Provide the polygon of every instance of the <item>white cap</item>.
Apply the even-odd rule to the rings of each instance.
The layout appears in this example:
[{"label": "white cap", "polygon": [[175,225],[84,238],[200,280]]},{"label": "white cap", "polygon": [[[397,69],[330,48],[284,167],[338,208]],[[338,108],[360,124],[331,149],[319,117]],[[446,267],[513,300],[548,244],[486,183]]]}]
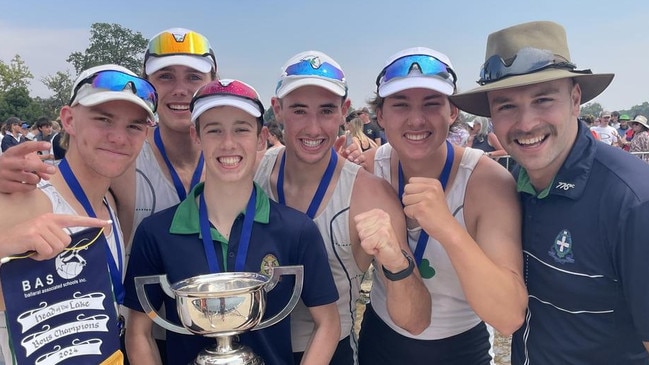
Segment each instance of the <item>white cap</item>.
[{"label": "white cap", "polygon": [[[405,77],[394,78],[384,83],[382,77],[379,81],[378,92],[379,97],[386,97],[405,90],[415,88],[422,88],[434,90],[446,95],[452,95],[455,89],[454,80],[450,79],[446,79],[438,76],[423,75],[415,69]],[[410,55],[428,55],[433,57],[446,64],[449,68],[453,69],[450,59],[445,55],[432,49],[424,47],[413,47],[401,51],[391,56],[385,63],[384,69],[398,59]]]},{"label": "white cap", "polygon": [[136,74],[124,67],[113,64],[107,64],[90,68],[81,72],[75,81],[72,88],[71,102],[70,107],[79,104],[86,107],[90,107],[112,101],[129,101],[145,109],[149,116],[151,124],[155,124],[156,117],[152,108],[142,99],[134,93],[131,89],[127,88],[120,91],[113,91],[94,87],[89,83],[78,85],[96,73],[103,71],[118,71],[138,78]]},{"label": "white cap", "polygon": [[[297,54],[289,59],[282,68],[279,82],[276,91],[276,97],[282,98],[298,88],[305,86],[316,86],[324,88],[341,97],[347,95],[347,85],[343,70],[337,62],[327,55],[319,51],[306,51]],[[296,74],[288,75],[287,70],[290,66],[298,64],[303,61],[307,66],[309,63],[313,70],[322,70],[323,76],[315,74]],[[340,73],[340,80],[336,78],[337,76],[328,71],[331,67],[335,68],[335,71]]]},{"label": "white cap", "polygon": [[[260,110],[260,105],[247,98],[226,94],[213,94],[215,95],[203,96],[196,100],[193,106],[191,117],[191,122],[196,122],[200,115],[209,109],[222,106],[230,106],[240,109],[254,117],[258,118],[262,116],[263,110]],[[227,85],[234,81],[244,84],[254,90],[257,95],[257,100],[261,100],[255,89],[239,80],[227,79],[222,79],[214,82],[218,82],[223,85]],[[209,87],[209,85],[203,87]]]}]

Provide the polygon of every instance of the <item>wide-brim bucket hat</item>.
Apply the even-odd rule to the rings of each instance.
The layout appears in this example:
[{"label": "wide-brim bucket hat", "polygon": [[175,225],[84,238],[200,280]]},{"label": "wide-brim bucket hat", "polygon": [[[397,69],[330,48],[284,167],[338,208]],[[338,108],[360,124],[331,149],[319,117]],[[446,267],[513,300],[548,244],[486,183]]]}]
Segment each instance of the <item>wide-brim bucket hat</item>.
[{"label": "wide-brim bucket hat", "polygon": [[637,123],[645,127],[645,128],[649,129],[649,124],[647,118],[641,115],[639,115],[635,117],[634,120],[629,121],[629,123]]},{"label": "wide-brim bucket hat", "polygon": [[606,89],[613,79],[614,74],[610,73],[600,74],[594,74],[589,70],[577,70],[576,65],[571,62],[565,30],[562,26],[556,23],[547,21],[538,21],[513,26],[496,32],[489,35],[487,43],[485,62],[482,67],[479,83],[480,87],[450,96],[451,101],[462,110],[472,114],[490,117],[490,110],[486,92],[529,85],[572,77],[580,86],[582,92],[581,105],[595,98]]}]

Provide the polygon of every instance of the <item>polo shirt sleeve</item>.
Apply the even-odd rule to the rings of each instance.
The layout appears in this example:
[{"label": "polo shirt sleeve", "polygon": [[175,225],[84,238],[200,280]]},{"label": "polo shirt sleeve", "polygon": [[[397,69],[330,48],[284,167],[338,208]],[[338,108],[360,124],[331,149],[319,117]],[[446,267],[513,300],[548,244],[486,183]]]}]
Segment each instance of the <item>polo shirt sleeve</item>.
[{"label": "polo shirt sleeve", "polygon": [[[125,306],[136,311],[144,312],[137,296],[134,278],[139,276],[156,275],[164,273],[163,269],[161,265],[162,261],[159,249],[153,237],[150,229],[152,225],[147,223],[148,217],[138,227],[134,236],[133,240],[131,253],[128,264],[125,281],[125,287],[126,293],[124,303]],[[146,292],[150,302],[155,309],[160,308],[165,295],[160,285],[154,284],[146,286]]]},{"label": "polo shirt sleeve", "polygon": [[328,257],[321,234],[316,225],[312,220],[305,216],[299,231],[300,248],[298,262],[304,266],[304,283],[301,298],[304,303],[307,307],[312,307],[336,302],[339,297],[328,261]]},{"label": "polo shirt sleeve", "polygon": [[649,341],[649,285],[647,281],[649,277],[649,231],[647,227],[649,220],[649,200],[629,209],[620,219],[621,225],[620,239],[618,245],[616,262],[624,292],[634,323],[640,337],[644,342]]}]

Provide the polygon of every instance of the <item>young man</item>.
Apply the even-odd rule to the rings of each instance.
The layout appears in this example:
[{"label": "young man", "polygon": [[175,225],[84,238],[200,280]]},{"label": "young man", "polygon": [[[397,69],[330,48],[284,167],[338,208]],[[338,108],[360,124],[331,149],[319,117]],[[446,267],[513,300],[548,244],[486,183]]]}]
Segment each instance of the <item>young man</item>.
[{"label": "young man", "polygon": [[21,122],[19,118],[15,117],[9,117],[5,122],[5,134],[2,140],[1,144],[1,148],[3,153],[7,151],[10,148],[26,141],[26,138],[22,134]]},{"label": "young man", "polygon": [[[373,259],[387,290],[387,304],[390,314],[397,325],[410,332],[417,333],[423,330],[430,322],[430,299],[420,277],[412,262],[412,256],[406,242],[404,217],[399,203],[387,184],[347,160],[339,159],[333,148],[339,127],[343,122],[349,106],[345,76],[340,66],[326,54],[316,51],[306,51],[291,57],[284,66],[272,103],[276,118],[284,125],[286,147],[267,150],[254,179],[271,197],[280,203],[307,213],[316,223],[324,239],[328,256],[340,298],[337,303],[342,329],[338,346],[331,364],[353,364],[356,360],[357,341],[353,332],[356,302],[360,294],[360,281]],[[314,327],[314,321],[301,302],[291,315],[293,349],[298,363]]]},{"label": "young man", "polygon": [[637,158],[621,150],[596,141],[588,129],[578,119],[581,104],[591,100],[604,91],[613,79],[614,74],[594,74],[589,70],[578,70],[571,61],[564,28],[553,22],[533,22],[514,26],[491,34],[487,42],[486,61],[481,72],[481,87],[450,97],[456,105],[467,112],[492,118],[495,132],[505,148],[521,166],[517,179],[524,214],[523,223],[524,272],[529,295],[529,303],[525,324],[513,335],[512,364],[649,364],[649,291],[646,281],[649,275],[646,221],[649,214],[649,168]]},{"label": "young man", "polygon": [[[261,134],[264,109],[255,90],[245,83],[234,80],[212,81],[199,90],[190,105],[194,126],[191,130],[192,137],[205,156],[206,170],[205,184],[199,183],[180,204],[145,219],[136,231],[131,259],[126,278],[127,296],[124,304],[131,309],[128,316],[127,347],[131,363],[160,363],[151,332],[153,321],[143,312],[136,293],[133,277],[165,273],[171,283],[203,274],[231,271],[271,273],[268,266],[303,265],[305,279],[301,297],[315,321],[316,329],[309,337],[309,347],[305,353],[304,364],[328,364],[338,341],[340,327],[335,302],[338,297],[327,260],[323,241],[315,224],[305,214],[273,202],[253,181],[257,150],[265,146],[266,140]],[[293,359],[290,343],[290,325],[288,318],[267,329],[240,334],[240,340],[269,364],[291,364]],[[200,350],[214,344],[214,338],[184,335],[167,332],[166,361],[170,364],[187,364],[197,356]],[[291,295],[294,280],[288,277],[268,293],[266,313],[267,318],[281,310]],[[154,288],[149,295],[156,309],[163,301],[167,308],[167,318],[179,324],[174,298],[166,296],[160,288]]]},{"label": "young man", "polygon": [[[38,130],[38,132],[33,140],[39,141],[51,142],[54,135],[52,122],[46,117],[42,117],[37,120],[35,124]],[[51,162],[54,160],[54,156],[48,148],[47,150],[43,150],[38,153],[41,159],[41,160]]]},{"label": "young man", "polygon": [[[114,213],[114,202],[108,190],[112,179],[120,175],[134,162],[148,132],[148,127],[153,119],[157,101],[155,90],[152,85],[121,66],[113,65],[104,65],[91,68],[81,73],[74,84],[70,104],[61,109],[61,120],[69,138],[69,149],[65,161],[48,180],[38,184],[37,189],[22,193],[0,195],[0,230],[4,231],[20,223],[48,213],[88,216],[100,218],[102,223],[113,219],[113,224],[106,227],[105,236],[112,255],[108,259],[113,261],[116,272],[111,271],[116,299],[121,300],[123,268],[123,236]],[[50,258],[61,252],[70,241],[64,237],[65,233],[60,226],[75,223],[55,220],[49,225],[43,226],[43,238],[26,245],[17,241],[11,253],[3,246],[3,256],[23,253],[27,250],[34,250],[39,254],[36,258]],[[12,353],[3,349],[4,356]],[[4,310],[4,300],[0,306]]]},{"label": "young man", "polygon": [[389,58],[378,75],[376,96],[370,103],[386,133],[389,143],[378,148],[374,156],[374,173],[390,183],[394,193],[402,201],[408,224],[408,240],[428,292],[432,307],[430,324],[421,334],[411,334],[399,328],[391,319],[384,303],[385,289],[380,281],[373,283],[370,305],[366,308],[361,329],[359,356],[361,365],[403,363],[415,365],[430,364],[459,364],[490,365],[490,335],[484,321],[506,336],[519,328],[524,318],[527,296],[523,280],[520,234],[520,207],[511,175],[478,149],[454,146],[446,140],[450,125],[457,119],[459,111],[448,99],[456,90],[456,77],[450,59],[442,53],[426,47],[413,47],[398,52]]},{"label": "young man", "polygon": [[194,186],[202,180],[204,163],[200,149],[192,140],[189,131],[191,126],[189,104],[193,95],[200,87],[217,78],[217,61],[209,41],[201,34],[191,30],[182,28],[172,28],[163,31],[151,38],[145,55],[144,68],[145,77],[155,86],[160,100],[158,111],[158,126],[148,137],[133,167],[122,176],[114,181],[111,187],[116,196],[120,218],[124,224],[124,231],[128,238],[145,217],[179,203]]},{"label": "young man", "polygon": [[600,114],[600,121],[599,125],[590,128],[599,135],[601,141],[609,145],[618,146],[621,138],[616,129],[610,123],[612,117],[610,111],[602,111]]}]

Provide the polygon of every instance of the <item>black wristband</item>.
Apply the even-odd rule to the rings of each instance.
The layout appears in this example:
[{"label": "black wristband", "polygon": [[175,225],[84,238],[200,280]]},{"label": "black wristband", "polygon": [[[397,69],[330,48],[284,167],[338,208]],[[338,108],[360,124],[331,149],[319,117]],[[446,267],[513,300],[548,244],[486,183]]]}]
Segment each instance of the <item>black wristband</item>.
[{"label": "black wristband", "polygon": [[401,251],[408,262],[408,267],[396,273],[392,273],[382,266],[383,273],[386,278],[391,281],[398,281],[406,278],[411,275],[415,267],[413,258],[405,251],[401,249]]}]

